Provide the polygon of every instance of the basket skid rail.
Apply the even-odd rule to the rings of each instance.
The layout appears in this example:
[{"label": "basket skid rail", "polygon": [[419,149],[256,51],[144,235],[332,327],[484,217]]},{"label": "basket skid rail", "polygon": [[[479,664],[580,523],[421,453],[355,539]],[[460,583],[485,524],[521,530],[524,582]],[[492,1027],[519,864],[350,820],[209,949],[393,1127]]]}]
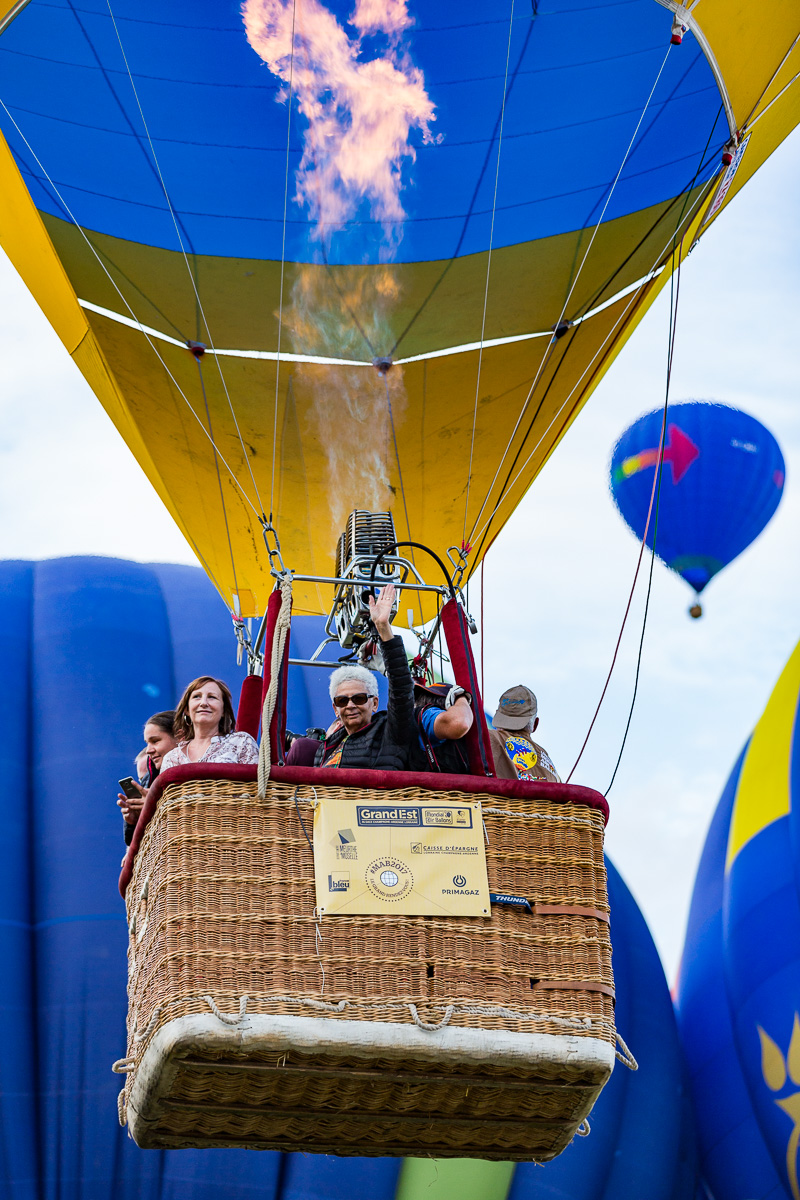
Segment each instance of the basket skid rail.
[{"label": "basket skid rail", "polygon": [[[579,1130],[614,1066],[616,1037],[603,837],[607,808],[597,792],[567,785],[453,776],[274,767],[265,800],[258,798],[255,767],[178,767],[157,780],[137,828],[121,880],[130,927],[128,1054],[115,1068],[126,1075],[119,1113],[138,1145],[147,1148],[237,1146],[345,1155],[450,1156],[544,1162],[561,1152]],[[318,915],[310,831],[314,806],[354,795],[369,804],[481,803],[491,893],[527,899],[528,905],[492,905],[492,916]]]}]

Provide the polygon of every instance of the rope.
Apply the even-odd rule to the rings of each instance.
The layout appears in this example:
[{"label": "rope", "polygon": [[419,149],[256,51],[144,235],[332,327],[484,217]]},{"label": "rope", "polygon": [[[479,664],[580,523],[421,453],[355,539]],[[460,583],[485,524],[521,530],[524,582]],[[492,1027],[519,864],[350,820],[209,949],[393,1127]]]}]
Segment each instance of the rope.
[{"label": "rope", "polygon": [[454,1005],[448,1005],[445,1010],[445,1014],[439,1022],[435,1023],[425,1022],[420,1018],[416,1007],[413,1003],[408,1003],[408,1008],[416,1026],[425,1031],[434,1032],[440,1030],[448,1025],[455,1010]]},{"label": "rope", "polygon": [[[528,465],[539,449],[553,426],[563,413],[570,401],[589,373],[633,305],[639,301],[641,290],[653,280],[656,264],[676,236],[673,232],[655,259],[653,267],[637,291],[632,293],[627,303],[604,338],[572,388],[551,419],[548,425],[516,474],[504,488],[490,515],[478,531],[471,536],[472,545],[476,544],[484,536],[501,505],[512,489],[524,475]],[[705,198],[716,177],[708,180],[684,216],[689,217]]]},{"label": "rope", "polygon": [[124,1087],[119,1094],[117,1100],[117,1107],[119,1123],[122,1128],[126,1125],[126,1095]]},{"label": "rope", "polygon": [[239,1024],[244,1018],[246,1014],[248,999],[248,995],[241,995],[238,1014],[234,1015],[222,1013],[211,996],[206,995],[202,997],[208,1004],[213,1014],[220,1020],[228,1025],[234,1026]]},{"label": "rope", "polygon": [[128,1057],[115,1061],[112,1065],[112,1072],[119,1074],[127,1074],[134,1070],[134,1060],[132,1057]]},{"label": "rope", "polygon": [[[663,451],[661,452],[653,483],[657,483],[655,506],[655,519],[646,597],[638,652],[633,694],[621,746],[611,779],[604,795],[607,796],[613,786],[621,761],[630,728],[638,690],[643,648],[651,594],[656,550],[661,488],[663,476]],[[669,339],[663,422],[662,431],[666,426],[676,331],[680,282],[681,261],[679,252],[677,275],[671,282]],[[683,238],[680,248],[682,252]]]},{"label": "rope", "polygon": [[507,100],[508,80],[515,0],[512,0],[510,10],[503,92],[498,135],[498,145],[493,197],[482,317],[471,438],[463,525],[462,544],[466,544],[466,532],[473,460],[483,352],[493,246],[493,240],[496,212],[505,110]]},{"label": "rope", "polygon": [[616,1030],[616,1042],[620,1049],[615,1051],[615,1058],[632,1071],[638,1071],[638,1064],[624,1040],[621,1036]]},{"label": "rope", "polygon": [[258,503],[263,513],[263,507],[244,441],[242,437],[223,372],[220,358],[216,353],[216,349],[200,296],[196,281],[188,258],[178,222],[166,185],[142,106],[125,51],[121,37],[111,6],[110,0],[106,0],[108,9],[137,106],[161,187],[172,219],[178,241],[209,342],[214,353],[217,367],[222,385],[233,420]]},{"label": "rope", "polygon": [[258,774],[258,798],[265,799],[271,764],[270,728],[276,707],[279,685],[279,675],[291,622],[291,609],[292,587],[291,580],[284,576],[279,585],[281,593],[281,605],[273,635],[270,668],[270,683],[264,698],[262,712],[262,733],[259,751]]},{"label": "rope", "polygon": [[581,1123],[576,1131],[577,1135],[583,1137],[590,1136],[591,1128],[588,1118],[585,1118]]},{"label": "rope", "polygon": [[[599,217],[593,231],[586,250],[570,287],[554,329],[558,329],[562,324],[568,305],[582,272],[607,209],[628,159],[654,93],[669,57],[671,46],[669,46],[650,91],[616,175],[609,190]],[[473,524],[468,540],[474,544],[476,540],[475,529],[485,508],[528,406],[534,391],[549,359],[557,340],[554,333],[536,371],[534,378],[482,504]]]},{"label": "rope", "polygon": [[[205,385],[202,363],[199,357],[195,357],[200,380],[202,394],[214,455],[214,461],[217,478],[228,547],[231,563],[235,593],[238,600],[240,594],[236,571],[234,553],[231,538],[227,510],[219,467],[218,455],[213,433],[213,428],[208,400]],[[237,611],[236,616],[241,615]],[[237,603],[237,608],[241,607]]]},{"label": "rope", "polygon": [[133,1043],[138,1044],[147,1040],[155,1028],[161,1015],[162,1010],[159,1006],[154,1011],[147,1026],[141,1034],[134,1028],[132,1039]]},{"label": "rope", "polygon": [[282,325],[285,273],[285,255],[288,194],[291,121],[293,98],[293,70],[296,6],[296,0],[293,0],[288,107],[283,212],[278,325],[276,372],[273,429],[273,445],[270,496],[270,524],[273,518],[277,435],[278,408],[281,355]]}]

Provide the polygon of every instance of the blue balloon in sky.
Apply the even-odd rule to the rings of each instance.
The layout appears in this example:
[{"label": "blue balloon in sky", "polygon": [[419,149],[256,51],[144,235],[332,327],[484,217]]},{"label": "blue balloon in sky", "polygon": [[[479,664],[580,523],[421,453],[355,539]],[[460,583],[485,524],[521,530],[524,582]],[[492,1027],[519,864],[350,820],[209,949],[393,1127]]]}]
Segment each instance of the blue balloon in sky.
[{"label": "blue balloon in sky", "polygon": [[679,1025],[689,1067],[697,1115],[702,1172],[715,1200],[800,1200],[800,649],[797,645],[752,736],[733,769],[712,822],[696,878],[678,990]]},{"label": "blue balloon in sky", "polygon": [[[736,409],[716,403],[692,402],[669,406],[660,489],[648,529],[647,544],[651,549],[655,537],[657,555],[699,594],[720,570],[733,560],[760,534],[779,506],[785,479],[785,465],[781,450],[772,434],[758,420]],[[621,514],[640,540],[644,533],[658,460],[663,414],[660,410],[644,415],[625,431],[614,448],[611,465],[611,491]]]},{"label": "blue balloon in sky", "polygon": [[[0,651],[4,670],[0,700],[0,964],[0,1197],[4,1200],[255,1200],[409,1200],[400,1159],[360,1159],[236,1150],[140,1151],[118,1124],[116,1102],[122,1084],[110,1064],[125,1054],[127,924],[116,881],[124,847],[114,781],[131,772],[146,717],[173,704],[186,682],[203,672],[221,676],[236,690],[235,643],[225,607],[200,569],[76,557],[42,563],[0,562]],[[672,1006],[658,955],[640,911],[621,878],[609,864],[618,1027],[641,1064],[637,1074],[618,1067],[594,1108],[591,1137],[576,1140],[559,1159],[543,1167],[517,1166],[511,1184],[510,1200],[695,1200],[695,1134]],[[290,672],[288,725],[296,731],[329,722],[328,671],[293,667]],[[308,657],[322,636],[323,618],[305,617],[292,622],[292,644],[298,657]],[[442,1172],[443,1187],[425,1189],[426,1200],[462,1200]],[[505,1197],[507,1175],[495,1179]],[[481,1200],[498,1200],[489,1188]]]}]

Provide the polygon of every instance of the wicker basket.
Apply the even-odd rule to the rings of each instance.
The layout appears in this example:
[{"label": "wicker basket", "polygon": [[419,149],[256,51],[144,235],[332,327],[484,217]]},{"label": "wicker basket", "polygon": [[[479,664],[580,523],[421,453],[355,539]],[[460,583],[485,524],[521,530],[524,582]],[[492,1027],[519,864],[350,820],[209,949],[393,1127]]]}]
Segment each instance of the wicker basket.
[{"label": "wicker basket", "polygon": [[[452,804],[482,800],[490,889],[529,897],[534,911],[494,906],[491,919],[386,916],[338,916],[315,920],[313,855],[305,830],[311,827],[313,788],[271,781],[266,800],[258,800],[255,783],[198,779],[166,787],[139,847],[126,895],[130,928],[128,1057],[116,1068],[128,1073],[119,1112],[140,1147],[248,1147],[355,1155],[424,1155],[543,1161],[558,1155],[578,1130],[614,1066],[615,1034],[602,812],[586,805],[450,791],[435,796]],[[359,788],[359,798],[393,804],[433,799],[430,791],[406,788],[378,793]],[[347,789],[316,786],[317,797],[348,795]]]}]

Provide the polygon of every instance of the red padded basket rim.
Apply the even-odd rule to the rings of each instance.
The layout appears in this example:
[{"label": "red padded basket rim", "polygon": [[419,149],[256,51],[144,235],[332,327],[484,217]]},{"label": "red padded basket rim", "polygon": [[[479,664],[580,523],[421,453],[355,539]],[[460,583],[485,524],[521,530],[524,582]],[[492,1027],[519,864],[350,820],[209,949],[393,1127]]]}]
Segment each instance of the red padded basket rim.
[{"label": "red padded basket rim", "polygon": [[[538,780],[526,781],[451,774],[318,768],[302,766],[272,766],[269,779],[284,784],[346,786],[386,790],[414,787],[436,792],[456,790],[464,792],[522,799],[536,798],[558,803],[578,804],[601,810],[605,824],[609,815],[608,803],[603,795],[588,787]],[[124,861],[119,883],[120,892],[124,896],[133,871],[133,862],[147,825],[166,786],[196,780],[229,780],[233,782],[254,782],[257,778],[257,766],[251,765],[199,763],[173,767],[159,775],[149,792]]]}]

